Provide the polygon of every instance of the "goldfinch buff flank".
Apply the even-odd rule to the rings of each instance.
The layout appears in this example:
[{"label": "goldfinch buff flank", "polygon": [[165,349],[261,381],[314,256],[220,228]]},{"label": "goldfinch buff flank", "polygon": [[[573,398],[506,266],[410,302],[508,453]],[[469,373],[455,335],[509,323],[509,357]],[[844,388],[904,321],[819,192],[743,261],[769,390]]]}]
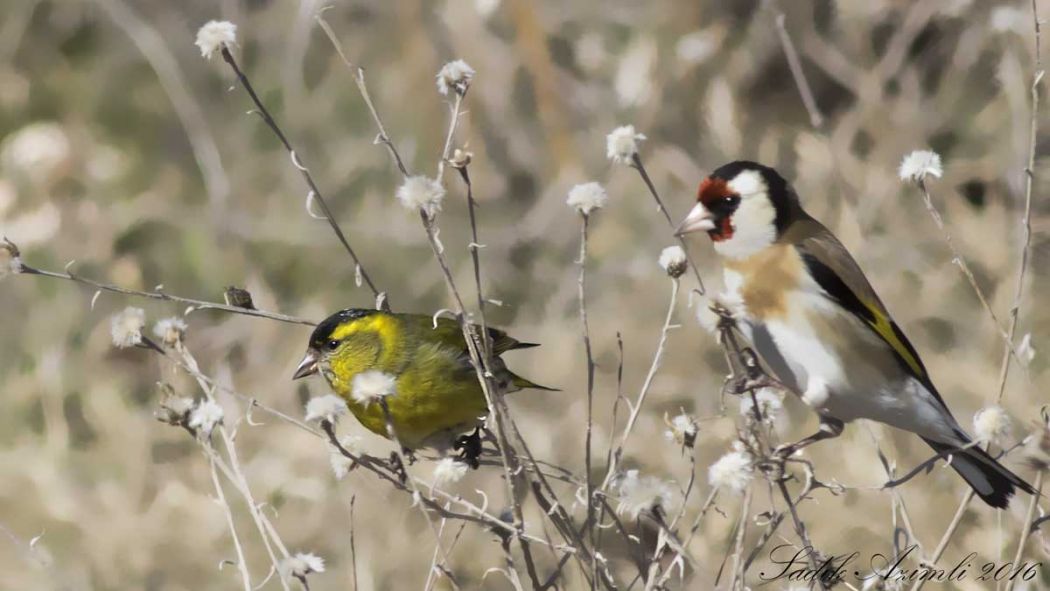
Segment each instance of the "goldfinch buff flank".
[{"label": "goldfinch buff flank", "polygon": [[[367,372],[381,372],[394,378],[392,392],[386,399],[395,431],[402,445],[410,450],[427,446],[444,447],[458,434],[478,426],[487,413],[487,403],[469,356],[460,323],[447,318],[439,318],[435,324],[431,316],[411,314],[398,314],[366,309],[346,309],[332,315],[317,326],[310,338],[306,354],[294,374],[294,380],[320,373],[336,393],[345,399],[350,410],[362,425],[374,433],[387,437],[386,421],[381,404],[354,396],[355,377]],[[495,377],[505,392],[529,388],[546,389],[508,371],[499,356],[506,351],[538,346],[517,341],[502,331],[490,328],[488,332],[492,342]]]},{"label": "goldfinch buff flank", "polygon": [[1033,488],[975,445],[958,424],[932,382],[918,354],[893,319],[850,254],[829,230],[802,209],[797,194],[774,169],[755,163],[740,161],[721,166],[700,184],[697,203],[678,228],[680,234],[706,230],[724,264],[724,278],[728,301],[743,303],[733,314],[771,372],[820,415],[820,431],[781,451],[788,454],[814,442],[840,435],[845,423],[862,417],[917,434],[937,452],[953,452],[950,464],[987,504],[1003,509],[1017,488],[1034,494]]}]

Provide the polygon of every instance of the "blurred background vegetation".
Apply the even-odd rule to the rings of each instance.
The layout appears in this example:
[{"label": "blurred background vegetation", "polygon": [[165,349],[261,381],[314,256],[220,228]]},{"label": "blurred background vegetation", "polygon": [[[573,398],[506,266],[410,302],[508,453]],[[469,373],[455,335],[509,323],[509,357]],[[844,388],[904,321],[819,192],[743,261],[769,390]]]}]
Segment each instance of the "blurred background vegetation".
[{"label": "blurred background vegetation", "polygon": [[[476,154],[471,170],[480,207],[483,271],[493,299],[488,321],[545,347],[508,356],[513,369],[564,391],[514,395],[511,407],[536,455],[581,472],[585,414],[584,359],[576,308],[578,219],[563,203],[569,186],[592,179],[606,183],[612,199],[591,226],[589,302],[598,369],[596,450],[608,448],[618,360],[617,334],[624,340],[624,392],[634,397],[652,356],[671,287],[655,259],[674,240],[635,172],[605,160],[604,134],[627,122],[648,136],[641,153],[674,218],[684,214],[704,173],[727,161],[746,158],[773,165],[793,181],[809,211],[830,226],[856,255],[963,424],[996,394],[1002,341],[957,267],[915,188],[900,183],[895,170],[905,152],[930,147],[945,159],[945,177],[930,184],[935,203],[1003,323],[1008,319],[1020,253],[1034,47],[1029,3],[968,0],[869,0],[757,2],[454,0],[434,2],[219,0],[9,0],[0,6],[0,231],[21,247],[27,264],[59,271],[71,259],[78,274],[131,287],[216,300],[231,283],[251,290],[259,307],[319,319],[341,307],[374,305],[368,290],[355,287],[353,267],[324,223],[306,216],[304,184],[221,60],[203,61],[192,43],[198,26],[215,17],[237,22],[240,62],[308,165],[373,278],[398,310],[430,313],[451,303],[419,224],[393,197],[398,179],[350,75],[314,21],[321,6],[352,60],[366,69],[370,91],[410,169],[433,175],[450,112],[433,79],[443,62],[462,57],[477,70],[457,142]],[[194,387],[142,351],[110,348],[108,316],[131,303],[154,319],[182,312],[183,307],[103,294],[91,308],[92,291],[70,283],[21,275],[0,283],[0,589],[199,589],[237,586],[235,569],[215,566],[233,553],[221,510],[213,501],[206,462],[188,436],[153,420],[159,378],[192,395]],[[354,495],[358,574],[363,589],[421,588],[431,556],[433,538],[407,499],[362,473],[336,483],[322,442],[268,419],[238,432],[247,478],[289,546],[325,556],[330,571],[311,580],[313,589],[349,588],[349,499]],[[716,417],[701,424],[696,469],[704,492],[707,467],[734,437],[738,402],[720,400],[724,358],[682,297],[669,352],[627,452],[627,466],[685,483],[691,465],[663,436],[665,413]],[[304,399],[324,387],[289,381],[309,333],[308,328],[211,312],[191,313],[187,341],[209,375],[296,417]],[[869,553],[891,550],[890,495],[876,491],[822,492],[802,509],[818,548]],[[914,437],[858,423],[836,442],[811,449],[819,479],[869,487],[884,481],[874,441],[905,470],[929,453]],[[1038,141],[1031,264],[1019,323],[1038,351],[1046,348],[1050,311],[1043,303],[1050,278],[1050,172],[1045,165],[1050,131],[1044,108]],[[901,488],[923,544],[937,542],[965,487],[950,470],[937,469]],[[945,558],[1000,557],[999,532],[1015,532],[1023,506],[1002,514],[974,506]],[[1026,369],[1012,371],[1005,399],[1019,440],[1046,401],[1050,363],[1039,353]],[[465,587],[503,588],[504,580],[481,575],[503,559],[491,533],[468,526],[450,564]],[[737,500],[724,497],[689,549],[700,563],[690,588],[708,587],[728,546]],[[450,176],[441,236],[461,286],[472,286],[463,187]],[[824,121],[814,127],[789,71],[775,25],[782,10]],[[776,427],[785,440],[809,434],[817,421],[793,399]],[[504,502],[497,469],[473,472],[456,490],[487,490],[495,506]],[[712,291],[721,282],[710,246],[701,237],[690,246]],[[384,456],[390,447],[349,421],[341,429],[364,435],[366,446]],[[254,573],[268,568],[260,543],[246,533]],[[1045,561],[1048,541],[1037,536],[1029,553]],[[253,531],[242,506],[238,526]]]}]

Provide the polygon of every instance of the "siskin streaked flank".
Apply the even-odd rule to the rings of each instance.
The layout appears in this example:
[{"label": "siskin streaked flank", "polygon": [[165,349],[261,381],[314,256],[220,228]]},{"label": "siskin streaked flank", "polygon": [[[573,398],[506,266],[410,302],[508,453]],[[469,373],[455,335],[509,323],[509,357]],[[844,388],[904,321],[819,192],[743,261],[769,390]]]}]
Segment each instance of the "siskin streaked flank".
[{"label": "siskin streaked flank", "polygon": [[[377,434],[388,437],[382,405],[374,402],[357,400],[353,395],[354,377],[367,372],[382,372],[395,378],[394,393],[386,398],[395,431],[402,445],[410,450],[425,447],[446,447],[457,435],[479,426],[487,412],[486,400],[471,362],[459,322],[446,318],[438,318],[436,325],[430,316],[387,312],[367,309],[346,309],[332,315],[317,326],[310,338],[306,354],[294,374],[294,380],[320,373],[338,395],[345,399],[351,412],[364,427]],[[500,356],[507,351],[538,346],[532,343],[523,343],[494,328],[487,330],[492,341],[495,378],[505,392],[529,388],[548,390],[507,370]]]}]

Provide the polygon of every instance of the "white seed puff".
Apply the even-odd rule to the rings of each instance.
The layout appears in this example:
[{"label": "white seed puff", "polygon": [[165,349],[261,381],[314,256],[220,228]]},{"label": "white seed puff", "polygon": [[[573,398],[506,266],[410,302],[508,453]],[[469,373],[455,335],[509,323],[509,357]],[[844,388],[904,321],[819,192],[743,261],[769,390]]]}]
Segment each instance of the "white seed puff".
[{"label": "white seed puff", "polygon": [[654,476],[639,477],[639,470],[628,470],[619,483],[619,503],[617,513],[625,514],[635,519],[643,512],[659,507],[666,510],[671,506],[675,499],[674,488],[667,482]]},{"label": "white seed puff", "polygon": [[606,140],[607,154],[607,158],[618,163],[629,163],[638,152],[638,142],[646,140],[646,135],[636,132],[632,124],[618,127],[608,134]]},{"label": "white seed puff", "polygon": [[311,398],[307,403],[305,408],[306,412],[305,417],[306,421],[320,420],[324,419],[334,424],[339,417],[347,413],[348,409],[346,402],[338,396],[331,394]]},{"label": "white seed puff", "polygon": [[461,59],[458,59],[447,63],[440,70],[436,77],[436,82],[438,90],[442,95],[448,95],[451,90],[461,95],[465,93],[469,86],[476,72],[468,63]]},{"label": "white seed puff", "polygon": [[172,346],[181,341],[187,329],[187,324],[181,319],[177,317],[169,317],[171,318],[161,319],[155,323],[152,330],[154,335],[166,345]]},{"label": "white seed puff", "polygon": [[142,344],[142,330],[145,325],[145,313],[143,309],[129,306],[111,318],[111,338],[114,345],[118,348],[126,348]]},{"label": "white seed puff", "polygon": [[352,383],[352,396],[355,401],[361,404],[367,405],[382,398],[396,393],[396,376],[377,370],[367,370],[354,376]]},{"label": "white seed puff", "polygon": [[685,251],[679,246],[676,245],[665,248],[661,253],[658,260],[659,264],[669,276],[676,278],[681,276],[685,272],[687,264],[687,257]]},{"label": "white seed puff", "polygon": [[206,437],[209,436],[216,426],[222,423],[224,416],[224,411],[222,407],[214,401],[208,400],[202,400],[191,413],[188,425]]},{"label": "white seed puff", "polygon": [[974,416],[974,428],[976,438],[983,443],[998,443],[1003,439],[1008,436],[1011,430],[1011,422],[1009,417],[1001,406],[993,405],[981,409]]},{"label": "white seed puff", "polygon": [[407,177],[397,190],[396,197],[404,207],[414,210],[423,209],[428,216],[432,217],[441,210],[442,201],[445,195],[445,189],[437,180],[421,175]]},{"label": "white seed puff", "polygon": [[927,150],[916,150],[905,156],[900,164],[898,172],[901,180],[905,181],[918,182],[924,180],[927,176],[942,177],[943,170],[940,156],[935,152]]},{"label": "white seed puff", "polygon": [[603,208],[606,204],[608,200],[608,196],[602,185],[596,182],[587,182],[589,183],[578,184],[572,187],[568,193],[567,204],[578,212],[583,215],[589,215],[595,210]]},{"label": "white seed puff", "polygon": [[746,489],[753,477],[753,468],[751,456],[743,450],[734,450],[725,454],[709,467],[708,476],[709,482],[713,487],[727,489],[740,493]]},{"label": "white seed puff", "polygon": [[440,459],[436,462],[433,471],[433,478],[435,486],[443,486],[460,481],[466,474],[468,470],[468,466],[464,463],[449,457]]},{"label": "white seed puff", "polygon": [[208,22],[199,29],[197,33],[195,44],[200,49],[202,57],[209,59],[224,46],[228,48],[236,45],[236,25],[227,21],[219,21],[213,20]]},{"label": "white seed puff", "polygon": [[281,575],[286,579],[293,577],[301,579],[312,573],[323,573],[325,569],[324,559],[312,553],[304,553],[300,552],[282,559],[279,564],[279,570]]}]

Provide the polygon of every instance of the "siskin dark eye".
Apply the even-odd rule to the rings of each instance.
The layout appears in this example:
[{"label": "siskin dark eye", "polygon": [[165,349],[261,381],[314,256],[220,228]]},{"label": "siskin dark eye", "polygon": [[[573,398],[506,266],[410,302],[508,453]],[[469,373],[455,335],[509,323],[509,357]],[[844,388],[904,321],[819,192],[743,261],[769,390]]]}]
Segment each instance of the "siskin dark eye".
[{"label": "siskin dark eye", "polygon": [[334,351],[339,347],[340,341],[334,339],[326,342],[325,346],[329,351]]}]

